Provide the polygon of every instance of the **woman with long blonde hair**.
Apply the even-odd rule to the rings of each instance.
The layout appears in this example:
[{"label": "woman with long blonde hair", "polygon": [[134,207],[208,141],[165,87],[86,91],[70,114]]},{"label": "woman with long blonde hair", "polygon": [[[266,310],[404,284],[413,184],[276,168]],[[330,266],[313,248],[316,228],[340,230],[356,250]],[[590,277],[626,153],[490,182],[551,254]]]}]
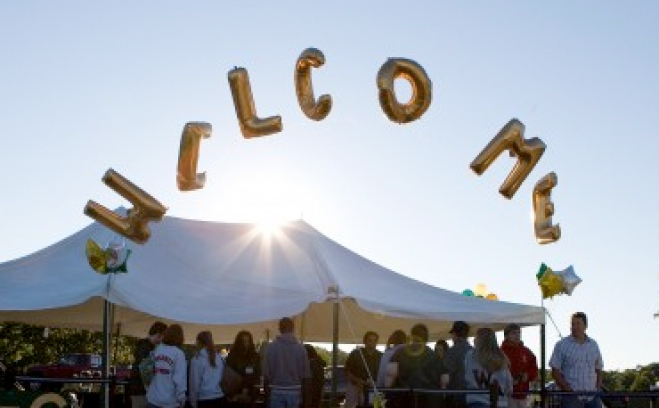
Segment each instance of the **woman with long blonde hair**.
[{"label": "woman with long blonde hair", "polygon": [[[467,389],[486,390],[497,384],[499,396],[497,403],[497,407],[507,407],[507,398],[513,391],[513,380],[509,369],[510,365],[508,358],[500,348],[494,331],[489,328],[480,328],[474,340],[474,348],[466,353],[465,360],[465,384]],[[469,408],[482,408],[490,406],[490,393],[467,394],[466,401]]]}]

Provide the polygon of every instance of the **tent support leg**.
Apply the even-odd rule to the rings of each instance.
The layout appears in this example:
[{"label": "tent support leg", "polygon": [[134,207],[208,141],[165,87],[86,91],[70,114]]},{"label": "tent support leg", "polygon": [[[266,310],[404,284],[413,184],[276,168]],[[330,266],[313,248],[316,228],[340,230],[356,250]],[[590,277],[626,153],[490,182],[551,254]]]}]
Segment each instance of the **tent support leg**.
[{"label": "tent support leg", "polygon": [[[111,332],[110,323],[111,315],[110,317],[111,303],[107,300],[104,301],[103,322],[103,343],[102,366],[102,380],[109,380],[109,369],[110,363],[109,359],[110,355],[110,342]],[[101,394],[100,396],[101,408],[109,408],[109,393],[110,387],[108,383],[101,383]]]},{"label": "tent support leg", "polygon": [[546,349],[545,345],[546,341],[545,324],[540,325],[541,355],[541,366],[540,373],[541,389],[540,387],[541,393],[541,398],[540,403],[541,403],[540,407],[545,407],[545,400],[546,394],[545,396],[546,373],[546,367],[545,363],[546,357]]},{"label": "tent support leg", "polygon": [[336,397],[337,391],[336,376],[335,374],[337,370],[338,356],[339,348],[338,350],[339,336],[339,305],[338,301],[333,303],[333,326],[332,343],[332,378],[330,398],[330,408],[338,406]]}]

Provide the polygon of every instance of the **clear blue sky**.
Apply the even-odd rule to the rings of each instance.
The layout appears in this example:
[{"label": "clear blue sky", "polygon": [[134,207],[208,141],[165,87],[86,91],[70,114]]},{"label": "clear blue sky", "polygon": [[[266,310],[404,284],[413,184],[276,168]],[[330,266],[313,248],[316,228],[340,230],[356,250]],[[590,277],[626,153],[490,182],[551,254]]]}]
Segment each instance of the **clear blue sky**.
[{"label": "clear blue sky", "polygon": [[[421,281],[459,292],[483,283],[503,301],[540,305],[541,299],[534,275],[542,261],[558,271],[572,264],[583,281],[570,296],[563,295],[544,302],[559,328],[547,323],[548,352],[561,334],[569,334],[569,314],[582,310],[590,316],[589,333],[599,341],[608,370],[658,362],[659,307],[657,261],[659,191],[657,158],[659,151],[659,4],[653,1],[561,1],[543,4],[518,1],[469,3],[449,2],[340,1],[316,3],[181,1],[106,2],[0,2],[0,205],[0,262],[20,257],[57,241],[92,222],[82,211],[89,198],[111,208],[129,204],[100,181],[107,168],[114,168],[169,207],[168,215],[218,221],[254,221],[267,214],[287,218],[301,217],[333,239],[380,264]],[[387,120],[379,105],[375,80],[380,66],[390,57],[410,58],[423,66],[433,82],[433,105],[420,120],[402,126]],[[514,162],[504,154],[479,178],[468,165],[504,124],[516,117],[526,125],[527,137],[540,137],[549,148],[512,201],[497,193]],[[284,130],[276,135],[246,141],[240,132],[226,76],[235,65],[248,69],[259,116],[282,115]],[[325,121],[313,122],[301,113],[294,90],[293,66],[300,53],[310,46],[324,51],[327,65],[313,73],[316,95],[331,93],[335,106]],[[204,190],[184,193],[177,190],[175,176],[181,131],[190,120],[211,122],[214,136],[203,142],[198,170],[208,172]],[[530,214],[533,184],[551,170],[559,175],[552,196],[563,235],[559,242],[541,247],[535,242]],[[537,352],[539,328],[525,329],[525,341]]]}]

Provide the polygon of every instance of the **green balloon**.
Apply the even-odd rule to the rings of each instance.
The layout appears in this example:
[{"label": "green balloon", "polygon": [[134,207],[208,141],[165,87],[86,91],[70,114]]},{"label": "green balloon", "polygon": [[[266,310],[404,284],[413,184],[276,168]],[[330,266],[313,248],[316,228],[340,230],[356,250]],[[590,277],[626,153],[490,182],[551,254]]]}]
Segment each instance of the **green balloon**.
[{"label": "green balloon", "polygon": [[462,293],[462,295],[467,296],[473,297],[474,296],[474,292],[470,289],[465,289]]}]

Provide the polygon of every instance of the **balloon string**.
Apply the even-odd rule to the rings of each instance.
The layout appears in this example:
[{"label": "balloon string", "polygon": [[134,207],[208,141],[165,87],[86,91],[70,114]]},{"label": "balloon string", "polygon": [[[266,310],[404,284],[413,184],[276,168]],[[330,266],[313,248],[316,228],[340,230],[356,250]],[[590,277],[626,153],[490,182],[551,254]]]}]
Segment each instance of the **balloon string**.
[{"label": "balloon string", "polygon": [[548,309],[545,308],[545,311],[547,315],[552,323],[558,334],[561,339],[563,338],[563,337],[555,322]]},{"label": "balloon string", "polygon": [[[359,344],[357,335],[353,326],[352,321],[348,315],[347,306],[343,304],[343,302],[339,301],[339,308],[344,316],[348,325],[349,331],[351,333],[353,340],[355,344]],[[378,393],[376,382],[371,372],[364,356],[361,348],[357,345],[357,351],[366,370],[368,377],[373,384],[374,393]]]}]

